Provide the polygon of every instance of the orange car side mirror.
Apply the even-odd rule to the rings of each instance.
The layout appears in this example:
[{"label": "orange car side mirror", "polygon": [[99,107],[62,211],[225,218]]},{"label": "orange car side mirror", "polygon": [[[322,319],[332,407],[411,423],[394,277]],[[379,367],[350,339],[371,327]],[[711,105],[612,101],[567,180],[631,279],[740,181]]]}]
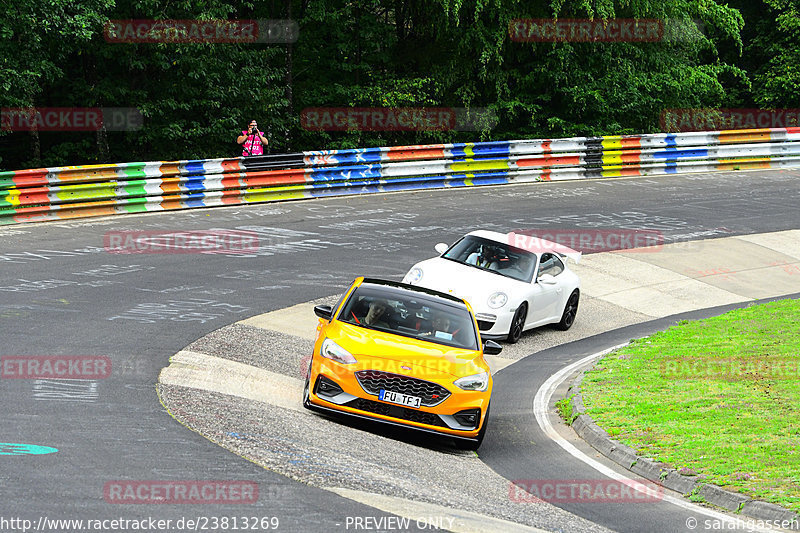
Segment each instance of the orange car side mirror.
[{"label": "orange car side mirror", "polygon": [[320,318],[327,320],[331,320],[333,315],[333,311],[332,306],[328,305],[318,305],[314,307],[314,313]]}]

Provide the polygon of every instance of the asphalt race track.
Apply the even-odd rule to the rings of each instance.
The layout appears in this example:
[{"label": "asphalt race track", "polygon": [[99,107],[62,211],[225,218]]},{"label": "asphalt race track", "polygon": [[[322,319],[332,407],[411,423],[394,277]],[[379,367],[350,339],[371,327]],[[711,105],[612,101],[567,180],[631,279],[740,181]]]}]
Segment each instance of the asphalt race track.
[{"label": "asphalt race track", "polygon": [[[496,424],[479,451],[481,459],[499,474],[510,480],[536,479],[541,480],[586,480],[603,479],[602,475],[581,461],[564,461],[564,451],[552,441],[537,425],[530,422],[533,417],[533,401],[520,402],[520,390],[536,390],[552,375],[567,364],[636,338],[643,337],[665,329],[681,320],[697,320],[718,315],[744,305],[736,304],[716,307],[633,325],[538,352],[535,358],[522,359],[511,368],[502,370],[495,376],[495,392],[492,401],[502,414],[492,421]],[[612,502],[602,505],[592,502],[557,502],[559,507],[616,531],[652,531],[667,532],[692,531],[686,526],[687,521],[702,524],[713,519],[708,516],[682,509],[663,501],[636,501],[633,497],[621,502]],[[587,455],[608,466],[616,466],[561,424],[561,434]],[[635,479],[640,477],[628,472],[628,477]]]},{"label": "asphalt race track", "polygon": [[[165,411],[154,391],[158,374],[172,355],[203,335],[250,316],[341,293],[354,277],[362,274],[400,279],[412,263],[433,255],[433,244],[452,241],[472,229],[619,227],[658,230],[671,242],[800,228],[800,172],[731,172],[727,173],[539,184],[355,197],[13,226],[0,229],[0,356],[103,356],[111,358],[111,375],[97,380],[1,379],[2,441],[53,447],[59,452],[39,455],[4,454],[0,460],[0,517],[28,519],[112,519],[207,520],[211,517],[278,517],[278,531],[353,531],[352,517],[390,518],[388,513],[266,470],[219,447],[177,423]],[[591,477],[584,467],[552,447],[538,460],[536,447],[514,430],[524,412],[511,396],[528,382],[528,403],[546,376],[599,346],[634,333],[623,332],[537,353],[537,368],[525,360],[498,374],[495,387],[507,383],[493,408],[493,425],[478,456],[507,479],[554,476]],[[104,235],[127,230],[184,231],[211,229],[251,231],[259,236],[259,250],[249,254],[111,254],[104,249]],[[259,500],[246,505],[231,501],[208,504],[109,504],[108,485],[119,480],[246,480],[259,484]],[[642,508],[566,509],[612,530],[637,531],[683,531],[687,512],[662,503],[653,512]]]}]

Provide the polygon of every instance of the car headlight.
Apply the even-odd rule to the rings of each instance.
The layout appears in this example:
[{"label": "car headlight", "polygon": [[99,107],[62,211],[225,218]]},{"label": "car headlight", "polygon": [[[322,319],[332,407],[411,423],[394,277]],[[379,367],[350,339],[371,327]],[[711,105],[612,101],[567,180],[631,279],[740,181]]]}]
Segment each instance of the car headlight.
[{"label": "car headlight", "polygon": [[507,295],[502,292],[495,292],[489,297],[487,302],[490,308],[497,309],[503,307],[507,303],[508,299]]},{"label": "car headlight", "polygon": [[324,357],[343,364],[355,364],[357,361],[354,356],[330,339],[325,339],[322,344],[320,354]]},{"label": "car headlight", "polygon": [[404,282],[409,284],[413,284],[421,280],[423,276],[423,272],[421,268],[415,267],[409,271],[405,277]]},{"label": "car headlight", "polygon": [[489,381],[489,375],[486,371],[481,373],[461,378],[460,378],[453,383],[463,390],[472,391],[480,391],[482,392],[487,390]]}]

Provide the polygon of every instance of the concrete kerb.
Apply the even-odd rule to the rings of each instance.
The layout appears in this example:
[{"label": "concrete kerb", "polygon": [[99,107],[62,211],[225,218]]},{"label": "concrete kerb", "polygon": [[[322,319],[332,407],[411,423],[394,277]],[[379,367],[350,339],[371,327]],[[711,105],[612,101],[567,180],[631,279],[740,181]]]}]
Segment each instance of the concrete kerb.
[{"label": "concrete kerb", "polygon": [[759,520],[783,521],[800,520],[799,514],[775,504],[753,499],[740,493],[725,490],[717,486],[704,482],[702,476],[686,476],[660,462],[639,455],[631,448],[611,438],[607,432],[595,423],[587,413],[581,397],[581,386],[585,372],[583,370],[570,384],[566,397],[570,399],[574,419],[570,425],[581,438],[605,456],[630,471],[664,487],[682,494],[687,497],[698,497],[703,501],[742,515]]}]

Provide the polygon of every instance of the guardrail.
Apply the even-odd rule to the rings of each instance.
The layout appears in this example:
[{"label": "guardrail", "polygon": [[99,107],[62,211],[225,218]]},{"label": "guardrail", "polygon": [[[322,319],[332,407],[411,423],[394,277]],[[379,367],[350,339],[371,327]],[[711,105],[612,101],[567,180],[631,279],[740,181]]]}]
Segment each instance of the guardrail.
[{"label": "guardrail", "polygon": [[800,128],[727,130],[727,131],[503,141],[320,151],[241,158],[76,166],[0,172],[0,224],[5,224],[153,211],[241,204],[392,191],[610,177],[765,168],[800,168]]}]

